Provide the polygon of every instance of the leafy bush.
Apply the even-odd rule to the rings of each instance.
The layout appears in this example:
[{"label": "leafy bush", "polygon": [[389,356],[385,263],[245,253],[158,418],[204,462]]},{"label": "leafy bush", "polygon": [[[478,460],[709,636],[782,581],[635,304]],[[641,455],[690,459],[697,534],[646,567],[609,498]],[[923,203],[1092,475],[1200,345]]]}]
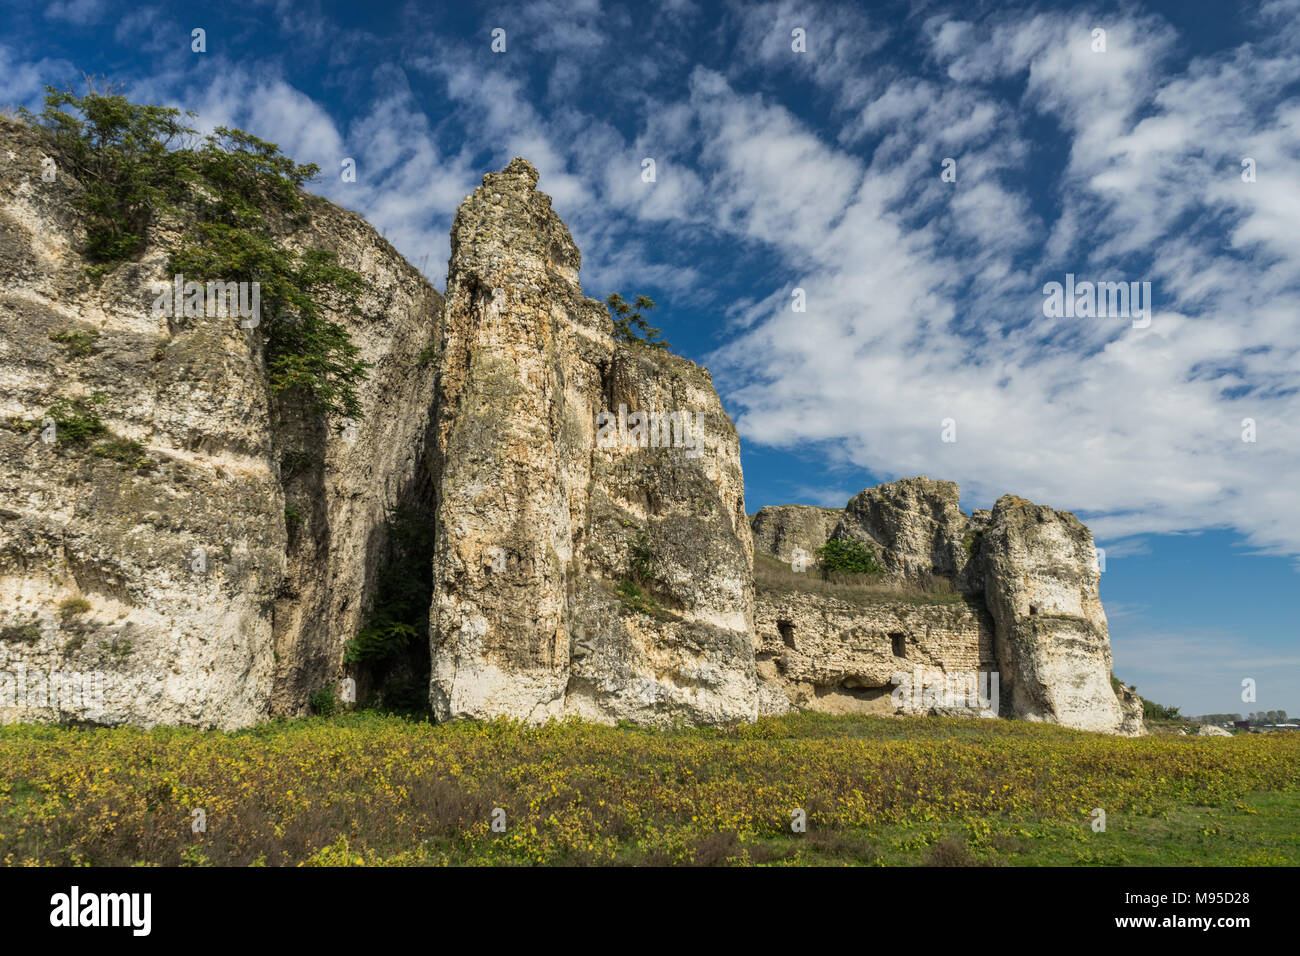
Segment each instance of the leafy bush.
[{"label": "leafy bush", "polygon": [[144,446],[136,441],[115,435],[106,427],[94,407],[103,403],[103,397],[97,394],[88,400],[59,399],[49,407],[40,422],[29,423],[30,428],[37,428],[47,421],[53,421],[55,428],[55,440],[60,447],[83,448],[90,445],[89,451],[97,457],[112,460],[131,468],[143,469],[150,465]]},{"label": "leafy bush", "polygon": [[674,619],[675,615],[663,607],[652,590],[655,560],[650,544],[648,531],[643,529],[629,545],[627,576],[616,584],[615,592],[624,606],[630,610],[663,620]]},{"label": "leafy bush", "polygon": [[22,109],[19,116],[46,137],[51,152],[74,173],[85,189],[77,203],[88,228],[86,254],[99,273],[142,252],[150,226],[161,212],[187,213],[192,227],[172,256],[168,267],[194,281],[258,282],[272,392],[299,391],[318,411],[358,418],[362,416],[356,391],[369,369],[344,327],[321,317],[324,308],[350,309],[366,285],[360,274],[339,265],[335,253],[314,248],[298,255],[267,236],[266,222],[278,216],[290,221],[302,211],[301,187],[318,176],[318,166],[296,164],[275,145],[238,129],[218,127],[198,143],[197,131],[185,124],[195,113],[133,103],[110,90],[98,93],[92,86],[83,97],[48,86],[44,110],[38,116]]},{"label": "leafy bush", "polygon": [[142,250],[148,228],[159,210],[168,208],[183,195],[191,178],[183,147],[196,132],[184,124],[179,109],[133,104],[110,88],[100,93],[91,85],[85,97],[48,86],[44,110],[37,116],[20,107],[19,116],[33,127],[45,131],[56,146],[58,160],[73,173],[85,189],[77,204],[84,216],[87,233],[86,256],[94,263],[108,264],[127,259]]},{"label": "leafy bush", "polygon": [[94,439],[107,434],[108,430],[99,416],[89,405],[97,402],[93,400],[89,403],[78,400],[59,399],[47,409],[45,416],[55,424],[55,441],[61,446],[81,447]]},{"label": "leafy bush", "polygon": [[0,642],[34,643],[40,639],[41,631],[39,624],[33,621],[26,624],[6,626],[0,629]]},{"label": "leafy bush", "polygon": [[394,620],[386,616],[382,616],[365,625],[348,643],[344,659],[347,663],[375,662],[382,661],[407,648],[410,642],[421,635],[415,626],[403,621]]},{"label": "leafy bush", "polygon": [[89,611],[92,607],[88,601],[80,597],[72,597],[62,600],[58,607],[58,613],[61,621],[66,622],[73,618]]},{"label": "leafy bush", "polygon": [[878,563],[874,550],[862,542],[844,539],[831,539],[816,551],[817,556],[824,576],[835,574],[881,574],[886,569]]},{"label": "leafy bush", "polygon": [[631,579],[622,579],[615,587],[615,592],[623,606],[632,611],[650,616],[659,620],[676,620],[677,616],[662,606],[652,593]]},{"label": "leafy bush", "polygon": [[335,688],[330,684],[309,695],[309,706],[313,714],[325,717],[333,716],[340,708],[340,702]]},{"label": "leafy bush", "polygon": [[1143,713],[1145,719],[1160,720],[1172,720],[1181,719],[1180,708],[1176,706],[1165,706],[1143,698]]},{"label": "leafy bush", "polygon": [[630,547],[630,570],[634,580],[640,583],[648,583],[652,577],[654,561],[648,538],[648,532],[642,531]]},{"label": "leafy bush", "polygon": [[[1188,719],[1181,715],[1179,706],[1165,706],[1143,698],[1139,695],[1143,705],[1143,713],[1144,719],[1161,721],[1174,720],[1183,720]],[[1122,683],[1112,672],[1110,676],[1111,687],[1118,698]],[[1128,690],[1136,692],[1137,688],[1135,684],[1127,684]]]},{"label": "leafy bush", "polygon": [[363,416],[356,389],[370,368],[344,327],[321,317],[322,308],[331,305],[340,310],[352,307],[366,283],[358,273],[338,265],[336,253],[312,249],[299,256],[277,247],[273,241],[247,228],[221,223],[201,223],[197,228],[197,239],[181,246],[171,257],[169,269],[200,281],[214,280],[259,282],[260,308],[267,330],[267,365],[272,393],[299,391],[317,410],[358,419]]},{"label": "leafy bush", "polygon": [[130,468],[139,469],[145,469],[150,463],[143,445],[136,441],[119,436],[115,437],[97,444],[90,450],[95,456],[115,461]]}]

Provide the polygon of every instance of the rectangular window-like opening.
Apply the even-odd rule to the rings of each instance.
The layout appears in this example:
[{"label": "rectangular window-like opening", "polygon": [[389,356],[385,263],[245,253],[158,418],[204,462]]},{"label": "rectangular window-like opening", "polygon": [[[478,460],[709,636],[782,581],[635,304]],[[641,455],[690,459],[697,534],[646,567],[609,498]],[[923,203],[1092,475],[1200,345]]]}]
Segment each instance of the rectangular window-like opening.
[{"label": "rectangular window-like opening", "polygon": [[906,654],[905,646],[906,642],[906,635],[902,633],[890,633],[890,637],[892,648],[892,652],[895,657],[904,658]]}]

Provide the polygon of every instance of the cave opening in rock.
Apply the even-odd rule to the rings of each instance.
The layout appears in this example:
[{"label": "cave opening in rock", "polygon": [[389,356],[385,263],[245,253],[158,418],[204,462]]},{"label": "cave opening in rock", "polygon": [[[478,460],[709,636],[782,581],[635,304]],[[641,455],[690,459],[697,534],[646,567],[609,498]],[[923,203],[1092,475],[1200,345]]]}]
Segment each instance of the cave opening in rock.
[{"label": "cave opening in rock", "polygon": [[900,632],[896,632],[889,635],[891,643],[892,652],[895,657],[902,658],[906,658],[906,635]]},{"label": "cave opening in rock", "polygon": [[383,524],[375,530],[377,555],[371,601],[357,633],[346,646],[344,666],[357,680],[357,703],[363,707],[403,714],[426,714],[429,710],[428,692],[431,670],[429,639],[429,617],[433,591],[434,521],[432,495],[414,492],[387,510]]},{"label": "cave opening in rock", "polygon": [[778,620],[777,625],[778,631],[785,646],[791,648],[795,648],[794,632],[795,634],[794,626],[792,622],[784,620]]}]

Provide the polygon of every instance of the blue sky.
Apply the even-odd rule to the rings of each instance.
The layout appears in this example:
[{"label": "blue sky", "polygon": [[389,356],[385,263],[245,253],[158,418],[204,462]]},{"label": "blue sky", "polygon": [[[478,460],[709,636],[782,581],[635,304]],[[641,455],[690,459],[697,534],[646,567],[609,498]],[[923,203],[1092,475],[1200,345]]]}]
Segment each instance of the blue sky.
[{"label": "blue sky", "polygon": [[[840,505],[862,487],[918,473],[958,481],[968,511],[1010,492],[1080,515],[1108,555],[1102,585],[1118,673],[1149,697],[1193,713],[1300,708],[1300,577],[1300,0],[1234,4],[704,3],[327,4],[230,2],[165,6],[97,0],[9,4],[0,38],[0,104],[37,106],[42,84],[77,85],[85,72],[123,83],[132,98],[198,110],[198,126],[238,125],[323,168],[319,192],[363,214],[442,288],[453,212],[484,174],[522,154],[532,162],[583,252],[582,284],[590,295],[649,293],[661,306],[656,319],[680,353],[708,365],[742,436],[748,507],[795,502]],[[1070,273],[1089,281],[1150,282],[1153,313],[1145,328],[1124,318],[1047,318],[1042,287]],[[357,182],[340,181],[343,159],[356,160]],[[1257,681],[1257,701],[1240,700],[1244,678]],[[205,30],[206,52],[191,51],[193,29]],[[954,420],[957,441],[941,441],[943,420]],[[492,52],[493,30],[505,30],[505,52]],[[803,289],[807,311],[792,311],[794,289]],[[942,178],[944,159],[955,159],[956,181]],[[1255,442],[1242,441],[1244,419],[1254,421]],[[644,159],[655,160],[654,182],[642,179]]]}]

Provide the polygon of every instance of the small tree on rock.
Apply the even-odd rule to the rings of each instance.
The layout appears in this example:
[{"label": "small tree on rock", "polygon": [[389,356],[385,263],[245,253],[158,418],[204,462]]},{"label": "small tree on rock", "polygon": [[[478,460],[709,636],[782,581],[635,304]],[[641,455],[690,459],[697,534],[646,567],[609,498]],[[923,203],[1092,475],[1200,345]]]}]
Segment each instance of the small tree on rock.
[{"label": "small tree on rock", "polygon": [[617,340],[633,344],[642,344],[661,349],[668,349],[668,343],[662,340],[660,329],[650,326],[646,320],[644,314],[657,308],[656,304],[647,296],[638,295],[632,304],[627,303],[618,293],[613,293],[608,296],[606,303],[610,310],[614,321],[614,333]]}]

